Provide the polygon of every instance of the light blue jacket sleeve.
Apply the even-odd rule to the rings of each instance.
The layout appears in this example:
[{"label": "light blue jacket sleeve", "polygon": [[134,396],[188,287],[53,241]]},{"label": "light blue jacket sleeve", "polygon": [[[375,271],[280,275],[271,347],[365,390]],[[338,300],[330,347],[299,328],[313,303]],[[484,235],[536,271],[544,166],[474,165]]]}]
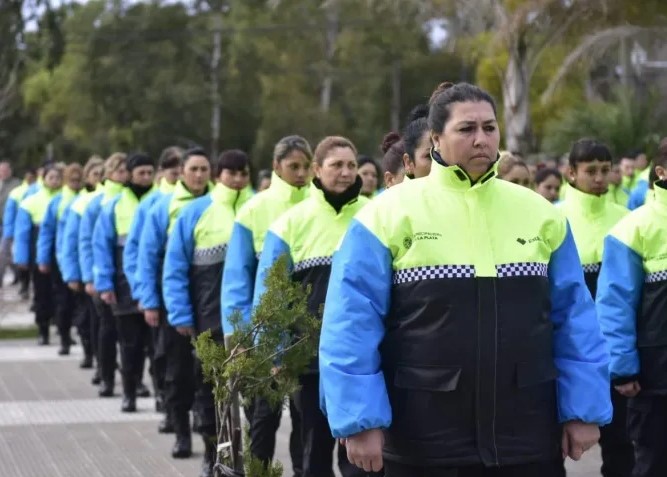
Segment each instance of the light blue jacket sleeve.
[{"label": "light blue jacket sleeve", "polygon": [[60,217],[57,221],[56,236],[56,258],[58,266],[62,275],[62,271],[64,260],[64,234],[67,218],[69,214],[71,207],[72,203],[69,203],[63,210]]},{"label": "light blue jacket sleeve", "polygon": [[636,342],[636,314],[641,297],[645,278],[642,257],[633,250],[611,235],[605,238],[602,266],[598,280],[597,298],[596,302],[598,317],[603,334],[607,341],[611,356],[610,372],[612,380],[635,377],[640,372],[640,362]]},{"label": "light blue jacket sleeve", "polygon": [[627,206],[630,210],[634,210],[644,205],[649,188],[648,182],[641,180],[635,188],[631,193],[628,202]]},{"label": "light blue jacket sleeve", "polygon": [[16,217],[14,229],[13,255],[15,265],[28,266],[31,261],[31,234],[33,226],[31,215],[25,208],[19,206]]},{"label": "light blue jacket sleeve", "polygon": [[13,239],[14,235],[14,230],[15,222],[19,204],[13,197],[8,197],[6,202],[4,211],[3,216],[2,233],[2,238],[9,239]]},{"label": "light blue jacket sleeve", "polygon": [[101,292],[114,291],[114,277],[116,272],[115,265],[115,248],[117,240],[117,236],[115,228],[115,207],[117,200],[116,198],[105,205],[101,211],[95,225],[93,235],[93,280],[96,291]]},{"label": "light blue jacket sleeve", "polygon": [[123,270],[131,289],[132,298],[139,299],[139,294],[138,283],[136,279],[138,257],[139,253],[139,243],[147,215],[149,210],[155,202],[157,191],[141,201],[136,211],[129,230],[123,253]]},{"label": "light blue jacket sleeve", "polygon": [[379,346],[385,335],[385,318],[389,311],[392,279],[392,259],[390,251],[360,222],[353,220],[339,249],[334,255],[324,311],[319,351],[320,387],[320,407],[327,417],[334,438],[347,437],[369,429],[388,428],[392,421],[392,414],[382,370]]},{"label": "light blue jacket sleeve", "polygon": [[168,210],[170,196],[164,196],[151,207],[140,238],[137,271],[135,275],[140,303],[144,309],[155,310],[160,308],[162,302],[159,291],[159,285],[161,280],[162,260],[168,236],[169,219]]},{"label": "light blue jacket sleeve", "polygon": [[225,261],[221,289],[221,305],[222,327],[224,333],[229,334],[233,332],[232,326],[229,319],[237,309],[242,315],[244,323],[250,322],[255,281],[258,261],[254,249],[252,231],[238,222],[235,222],[230,239]]},{"label": "light blue jacket sleeve", "polygon": [[[253,298],[253,308],[257,306],[262,296],[266,291],[265,281],[270,269],[274,264],[282,255],[287,254],[288,258],[288,273],[292,274],[293,266],[289,245],[281,238],[270,230],[269,230],[266,235],[261,255],[258,263]],[[223,332],[227,333],[231,333],[235,330],[230,329]]]},{"label": "light blue jacket sleeve", "polygon": [[557,381],[558,408],[560,422],[575,420],[602,425],[611,422],[612,408],[610,397],[609,362],[609,354],[597,320],[594,302],[585,283],[579,257],[572,234],[568,225],[566,236],[559,248],[553,252],[548,268],[551,302],[551,320],[553,324],[553,344],[555,365],[559,373]]},{"label": "light blue jacket sleeve", "polygon": [[54,251],[57,226],[57,211],[63,194],[58,194],[50,201],[40,227],[38,236],[37,247],[37,265],[51,265],[52,258]]},{"label": "light blue jacket sleeve", "polygon": [[194,326],[194,311],[190,296],[189,274],[193,260],[195,244],[193,232],[197,223],[206,204],[210,204],[210,198],[205,196],[206,202],[199,199],[185,207],[177,219],[168,240],[164,263],[163,282],[163,295],[169,323],[175,327]]},{"label": "light blue jacket sleeve", "polygon": [[60,264],[64,283],[81,281],[81,275],[79,265],[79,256],[78,252],[79,240],[79,228],[81,220],[81,216],[73,210],[70,209],[67,215],[63,234],[62,249],[62,264]]},{"label": "light blue jacket sleeve", "polygon": [[92,244],[94,227],[100,211],[103,195],[94,198],[86,208],[82,216],[79,231],[79,262],[82,279],[82,283],[93,283],[93,253]]}]

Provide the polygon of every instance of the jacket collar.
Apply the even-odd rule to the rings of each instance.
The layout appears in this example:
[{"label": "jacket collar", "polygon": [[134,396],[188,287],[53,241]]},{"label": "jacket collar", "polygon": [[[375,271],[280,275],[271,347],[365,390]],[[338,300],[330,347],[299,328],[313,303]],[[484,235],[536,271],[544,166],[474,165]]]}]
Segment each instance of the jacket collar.
[{"label": "jacket collar", "polygon": [[567,183],[564,203],[573,207],[587,215],[592,216],[597,216],[602,215],[605,211],[609,202],[606,195],[599,196],[582,192],[578,189],[568,184]]},{"label": "jacket collar", "polygon": [[165,194],[171,193],[174,192],[176,184],[170,184],[166,179],[162,178],[159,183],[158,187],[159,191]]},{"label": "jacket collar", "polygon": [[279,177],[274,170],[272,174],[271,184],[268,190],[270,192],[278,197],[291,203],[297,203],[307,197],[309,190],[308,186],[298,188],[290,185]]},{"label": "jacket collar", "polygon": [[347,190],[340,194],[330,194],[323,189],[321,183],[318,179],[314,179],[311,184],[310,192],[310,196],[315,200],[326,207],[334,209],[337,214],[347,207],[358,201],[362,183],[361,177],[357,176],[355,181]]},{"label": "jacket collar", "polygon": [[107,179],[104,183],[103,187],[103,191],[105,195],[110,196],[115,195],[121,192],[124,187],[124,185],[120,183]]},{"label": "jacket collar", "polygon": [[[173,198],[176,200],[190,200],[196,198],[187,188],[180,179],[176,184],[173,191]],[[211,187],[209,184],[207,187],[207,191],[199,197],[200,197],[211,191]]]},{"label": "jacket collar", "polygon": [[662,181],[658,181],[654,183],[653,194],[653,200],[648,203],[662,215],[667,216],[667,179]]},{"label": "jacket collar", "polygon": [[229,205],[233,207],[241,194],[242,191],[232,189],[219,182],[215,186],[211,192],[211,197],[212,201],[216,203],[220,203]]},{"label": "jacket collar", "polygon": [[433,149],[431,150],[432,164],[431,171],[427,179],[440,186],[449,189],[457,190],[463,192],[470,190],[483,188],[490,183],[496,178],[498,161],[494,161],[489,170],[476,181],[472,180],[466,171],[457,165],[451,166],[446,164],[444,161],[438,160],[433,156]]}]

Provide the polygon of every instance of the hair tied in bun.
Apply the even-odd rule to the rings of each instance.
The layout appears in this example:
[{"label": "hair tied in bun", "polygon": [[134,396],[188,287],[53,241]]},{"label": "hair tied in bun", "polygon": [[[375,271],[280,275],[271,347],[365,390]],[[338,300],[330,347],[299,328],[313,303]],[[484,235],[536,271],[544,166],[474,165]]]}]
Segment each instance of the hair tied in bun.
[{"label": "hair tied in bun", "polygon": [[430,105],[434,100],[435,98],[448,89],[453,87],[454,83],[446,81],[440,83],[433,92],[430,98],[429,103]]},{"label": "hair tied in bun", "polygon": [[383,141],[381,145],[381,149],[383,153],[387,153],[388,150],[395,144],[401,140],[401,135],[397,132],[393,131],[388,133],[384,136]]}]

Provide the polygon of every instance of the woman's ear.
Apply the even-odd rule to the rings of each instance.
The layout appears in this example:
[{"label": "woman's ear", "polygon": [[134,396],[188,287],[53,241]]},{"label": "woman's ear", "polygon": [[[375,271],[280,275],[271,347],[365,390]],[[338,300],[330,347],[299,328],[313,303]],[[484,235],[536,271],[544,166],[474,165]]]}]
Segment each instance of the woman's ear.
[{"label": "woman's ear", "polygon": [[667,180],[667,171],[664,167],[660,166],[656,166],[655,169],[656,174],[660,181],[661,180]]},{"label": "woman's ear", "polygon": [[411,160],[409,155],[406,153],[404,153],[402,158],[403,160],[403,166],[405,170],[406,174],[412,174],[413,172],[413,164]]}]

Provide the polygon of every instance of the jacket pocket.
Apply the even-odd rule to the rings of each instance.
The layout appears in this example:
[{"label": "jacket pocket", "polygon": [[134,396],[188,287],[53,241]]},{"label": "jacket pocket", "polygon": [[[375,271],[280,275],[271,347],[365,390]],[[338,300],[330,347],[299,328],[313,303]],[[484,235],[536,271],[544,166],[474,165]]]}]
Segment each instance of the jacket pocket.
[{"label": "jacket pocket", "polygon": [[461,367],[411,367],[403,366],[397,368],[394,379],[394,383],[397,388],[441,392],[448,392],[456,390],[461,374]]}]

